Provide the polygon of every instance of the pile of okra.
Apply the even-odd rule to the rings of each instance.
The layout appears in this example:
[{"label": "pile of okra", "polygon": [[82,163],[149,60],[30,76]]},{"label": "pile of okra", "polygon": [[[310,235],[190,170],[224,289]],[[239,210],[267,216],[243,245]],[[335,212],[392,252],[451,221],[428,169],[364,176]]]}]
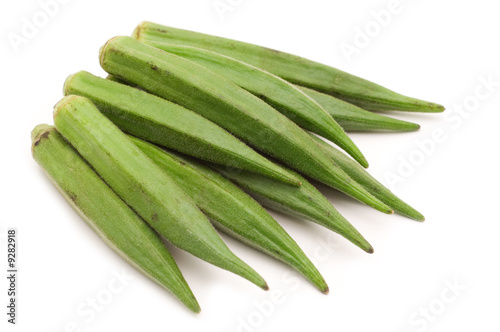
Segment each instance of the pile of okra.
[{"label": "pile of okra", "polygon": [[328,293],[328,286],[320,273],[297,244],[268,212],[265,208],[314,222],[340,235],[368,253],[374,252],[372,246],[309,181],[313,180],[338,190],[367,205],[386,214],[396,213],[418,221],[424,221],[423,215],[397,197],[367,172],[368,162],[346,132],[416,131],[420,125],[381,115],[378,111],[441,112],[445,109],[440,105],[404,96],[376,84],[331,67],[290,54],[234,40],[143,22],[134,31],[132,37],[119,36],[111,39],[100,49],[99,64],[110,75],[103,79],[84,71],[69,76],[64,83],[64,97],[56,104],[53,115],[54,125],[39,124],[32,132],[32,155],[65,198],[97,234],[128,262],[148,277],[168,290],[194,312],[200,312],[199,305],[172,256],[164,244],[164,240],[208,262],[239,275],[264,289],[268,289],[266,281],[227,247],[216,230],[223,232],[287,264],[298,271],[323,293]]}]

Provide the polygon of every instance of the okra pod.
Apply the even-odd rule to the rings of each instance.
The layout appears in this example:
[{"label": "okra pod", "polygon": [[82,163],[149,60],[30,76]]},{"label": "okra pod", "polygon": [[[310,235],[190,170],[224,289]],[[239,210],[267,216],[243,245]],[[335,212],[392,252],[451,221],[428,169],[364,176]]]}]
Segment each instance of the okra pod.
[{"label": "okra pod", "polygon": [[101,50],[100,57],[101,66],[109,73],[141,87],[152,93],[192,110],[212,121],[259,150],[272,156],[316,179],[334,187],[371,206],[385,213],[392,213],[391,209],[370,194],[338,168],[333,162],[301,128],[263,101],[221,76],[186,59],[139,42],[129,37],[115,37],[107,42]]},{"label": "okra pod", "polygon": [[203,214],[169,176],[155,164],[122,132],[96,108],[87,98],[71,95],[64,97],[54,108],[54,122],[57,129],[75,148],[118,195],[159,233],[176,246],[210,263],[240,275],[264,289],[268,288],[266,282],[252,269],[232,253]]},{"label": "okra pod", "polygon": [[333,142],[350,154],[353,158],[366,167],[368,164],[361,152],[335,120],[316,102],[307,95],[288,82],[274,75],[246,63],[217,53],[194,47],[157,42],[146,42],[147,44],[182,57],[194,62],[230,80],[266,102],[300,126]]},{"label": "okra pod", "polygon": [[332,160],[356,181],[365,187],[370,192],[380,200],[392,208],[396,212],[409,218],[419,221],[423,221],[425,220],[424,216],[399,198],[361,167],[353,160],[326,142],[310,133],[313,138],[330,156]]},{"label": "okra pod", "polygon": [[280,225],[254,200],[231,182],[212,169],[191,158],[163,150],[152,144],[131,136],[132,141],[152,160],[168,174],[191,198],[198,207],[212,222],[216,228],[233,237],[265,253],[286,263],[296,269],[314,284],[321,292],[328,293],[328,287],[320,273],[296,243]]},{"label": "okra pod", "polygon": [[444,106],[401,95],[382,86],[332,67],[291,54],[247,43],[215,36],[164,26],[149,22],[141,22],[133,32],[133,37],[141,41],[148,40],[196,47],[219,53],[242,61],[274,74],[292,83],[310,88],[328,94],[369,110],[389,110],[423,112],[443,112]]},{"label": "okra pod", "polygon": [[278,182],[261,176],[257,176],[248,172],[212,164],[211,166],[225,177],[231,180],[243,189],[263,206],[285,214],[306,219],[312,221],[329,229],[341,235],[363,250],[369,253],[373,253],[373,248],[368,242],[334,207],[315,187],[304,178],[297,173],[296,174],[301,180],[303,186],[297,187],[285,186]]},{"label": "okra pod", "polygon": [[63,91],[65,95],[79,95],[90,99],[103,114],[122,130],[130,134],[166,147],[209,161],[232,167],[240,168],[295,185],[300,185],[299,181],[290,174],[286,173],[225,130],[199,115],[185,108],[166,100],[129,86],[97,77],[85,71],[81,71],[66,78]]},{"label": "okra pod", "polygon": [[321,105],[326,112],[337,121],[342,128],[347,131],[395,131],[399,132],[416,131],[421,127],[418,124],[396,119],[372,112],[366,110],[337,98],[308,88],[296,86],[301,90],[312,98]]},{"label": "okra pod", "polygon": [[95,172],[90,166],[53,126],[45,125],[39,125],[32,131],[32,156],[43,169],[50,179],[68,202],[92,229],[116,252],[129,263],[149,278],[171,292],[193,312],[200,312],[200,307],[172,256],[156,232],[123,201],[119,198]]}]

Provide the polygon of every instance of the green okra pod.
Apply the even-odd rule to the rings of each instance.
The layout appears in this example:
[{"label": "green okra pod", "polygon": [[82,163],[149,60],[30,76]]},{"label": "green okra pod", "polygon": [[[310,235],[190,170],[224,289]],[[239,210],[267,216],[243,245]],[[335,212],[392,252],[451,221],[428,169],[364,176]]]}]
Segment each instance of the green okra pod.
[{"label": "green okra pod", "polygon": [[[359,107],[329,95],[307,88],[295,85],[296,88],[301,90],[311,98],[315,100],[346,132],[360,132],[383,131],[403,132],[416,131],[420,129],[420,125],[418,124],[393,118],[369,111],[367,111]],[[124,80],[112,75],[108,75],[106,79],[120,83],[127,84]]]},{"label": "green okra pod", "polygon": [[396,212],[409,218],[419,221],[423,221],[425,220],[424,216],[399,198],[361,167],[353,160],[337,149],[313,134],[310,134],[313,139],[321,146],[340,167],[356,181],[365,187],[371,193],[393,209]]},{"label": "green okra pod", "polygon": [[129,37],[115,37],[107,42],[100,51],[100,65],[109,73],[141,87],[152,93],[181,105],[198,113],[222,127],[259,150],[276,158],[305,174],[336,188],[369,205],[385,213],[392,213],[392,210],[347,176],[303,130],[268,104],[221,76],[186,59],[144,44]]},{"label": "green okra pod", "polygon": [[97,77],[85,71],[81,71],[68,77],[64,85],[64,95],[79,95],[90,99],[100,111],[122,130],[130,134],[166,147],[209,161],[254,172],[295,185],[300,185],[298,179],[278,168],[271,162],[253,150],[244,143],[214,123],[187,109],[171,102],[135,88]]},{"label": "green okra pod", "polygon": [[291,54],[243,42],[165,26],[149,22],[143,22],[133,31],[133,37],[141,41],[145,40],[192,46],[219,53],[240,60],[276,75],[292,83],[310,88],[339,98],[363,108],[370,110],[390,110],[424,112],[440,112],[444,110],[444,106],[404,96],[374,83],[332,67]]},{"label": "green okra pod", "polygon": [[176,246],[210,263],[240,275],[264,289],[268,288],[266,282],[252,269],[232,253],[219,236],[208,220],[192,201],[165,172],[155,164],[116,126],[96,109],[89,100],[83,97],[71,95],[63,98],[54,108],[54,122],[57,129],[89,163],[111,188],[135,211],[159,233]]},{"label": "green okra pod", "polygon": [[301,273],[315,285],[323,293],[328,293],[328,286],[319,272],[296,243],[278,223],[254,200],[234,184],[212,169],[191,158],[166,151],[152,144],[131,136],[132,141],[152,160],[166,172],[192,199],[199,209],[207,215],[216,228],[257,249],[290,265]]},{"label": "green okra pod", "polygon": [[274,75],[246,63],[217,53],[194,47],[157,42],[148,42],[144,43],[188,59],[228,79],[265,101],[300,126],[333,142],[343,149],[362,165],[367,167],[368,163],[358,148],[334,119],[316,102],[307,95],[288,82]]},{"label": "green okra pod", "polygon": [[329,229],[341,235],[363,250],[369,253],[373,253],[373,248],[368,242],[334,207],[315,187],[304,178],[297,173],[296,174],[301,180],[303,186],[297,187],[285,186],[275,181],[243,171],[212,164],[211,166],[227,178],[233,181],[263,206],[291,216],[303,218],[312,221]]},{"label": "green okra pod", "polygon": [[344,130],[349,131],[395,131],[400,132],[415,131],[421,128],[418,124],[388,117],[373,112],[367,111],[357,106],[334,97],[308,88],[297,86],[297,87],[312,98],[321,105],[326,112],[335,119]]},{"label": "green okra pod", "polygon": [[68,142],[57,131],[53,126],[45,125],[39,125],[32,131],[32,153],[34,158],[69,203],[95,232],[115,251],[129,263],[149,278],[171,292],[185,304],[192,311],[199,312],[200,308],[196,300],[172,256],[156,232],[123,201],[117,196]]}]

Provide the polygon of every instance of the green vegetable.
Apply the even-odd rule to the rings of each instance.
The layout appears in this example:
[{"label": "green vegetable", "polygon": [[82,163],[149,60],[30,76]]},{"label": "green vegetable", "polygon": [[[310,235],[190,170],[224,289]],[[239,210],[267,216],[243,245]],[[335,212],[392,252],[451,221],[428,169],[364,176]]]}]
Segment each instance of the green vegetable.
[{"label": "green vegetable", "polygon": [[174,294],[190,309],[195,312],[199,312],[200,308],[196,300],[173,258],[158,235],[124,202],[116,195],[62,136],[56,130],[53,126],[39,125],[32,131],[32,153],[34,158],[44,170],[48,176],[68,202],[97,234],[115,251],[123,258],[146,276]]},{"label": "green vegetable", "polygon": [[100,111],[122,130],[130,134],[175,150],[209,161],[233,167],[244,169],[295,185],[300,185],[299,181],[290,174],[285,172],[232,135],[210,121],[193,112],[173,103],[158,97],[128,86],[97,77],[87,72],[82,71],[67,77],[64,87],[65,95],[79,95],[90,99]]},{"label": "green vegetable", "polygon": [[193,47],[156,42],[145,42],[147,44],[182,57],[194,62],[228,79],[265,101],[300,126],[321,136],[335,143],[347,152],[361,164],[366,167],[368,163],[360,151],[345,132],[335,121],[319,104],[288,82],[274,75],[248,64],[217,53]]},{"label": "green vegetable", "polygon": [[330,156],[344,171],[356,181],[362,185],[371,193],[398,213],[405,216],[418,221],[423,221],[425,220],[424,216],[399,198],[369,174],[366,170],[361,167],[354,161],[331,145],[310,133],[313,138]]},{"label": "green vegetable", "polygon": [[152,160],[166,172],[191,198],[201,211],[207,215],[216,228],[257,249],[288,264],[300,272],[324,293],[328,293],[328,286],[318,271],[295,242],[277,222],[255,201],[230,181],[212,169],[188,157],[184,157],[161,149],[151,144],[136,138],[131,137],[132,141]]},{"label": "green vegetable", "polygon": [[318,92],[314,90],[298,86],[297,87],[320,104],[327,113],[336,120],[343,129],[347,131],[369,131],[382,130],[397,131],[401,132],[418,130],[420,127],[418,124],[392,118],[368,111],[342,100],[323,93]]},{"label": "green vegetable", "polygon": [[310,88],[339,98],[363,108],[370,110],[390,110],[424,112],[440,112],[444,110],[444,106],[404,96],[371,82],[326,65],[290,54],[255,45],[228,39],[185,30],[177,29],[148,22],[143,22],[134,30],[133,37],[141,41],[146,40],[197,47],[222,54],[242,61],[274,74],[292,83]]},{"label": "green vegetable", "polygon": [[100,59],[101,65],[108,73],[120,77],[153,93],[194,111],[212,121],[258,149],[275,157],[306,174],[330,185],[383,212],[392,213],[391,209],[379,201],[351,179],[341,170],[332,161],[303,130],[263,101],[226,79],[188,60],[141,43],[129,37],[115,37],[107,42],[101,50]]},{"label": "green vegetable", "polygon": [[295,187],[287,186],[267,178],[236,169],[233,169],[213,164],[211,166],[227,178],[233,181],[263,206],[291,216],[303,218],[312,221],[329,229],[341,235],[368,253],[373,253],[373,248],[366,240],[331,204],[315,187],[297,173],[296,174],[302,181],[302,187]]},{"label": "green vegetable", "polygon": [[[329,95],[321,93],[311,89],[295,85],[296,88],[301,90],[311,98],[315,100],[344,130],[349,132],[386,131],[403,132],[420,130],[420,125],[414,123],[396,119],[365,110],[359,107]],[[105,79],[128,85],[129,83],[124,80],[113,75],[108,75]]]},{"label": "green vegetable", "polygon": [[170,177],[154,163],[87,99],[83,97],[70,95],[64,98],[54,107],[54,121],[57,129],[89,163],[104,180],[123,200],[158,232],[175,245],[206,261],[242,276],[264,289],[268,288],[266,282],[253,270],[230,251],[204,215]]}]

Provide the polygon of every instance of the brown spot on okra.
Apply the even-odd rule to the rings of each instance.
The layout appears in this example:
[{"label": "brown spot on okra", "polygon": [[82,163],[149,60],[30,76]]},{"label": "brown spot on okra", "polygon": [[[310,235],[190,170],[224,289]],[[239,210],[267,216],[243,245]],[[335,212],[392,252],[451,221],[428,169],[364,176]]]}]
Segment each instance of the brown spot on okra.
[{"label": "brown spot on okra", "polygon": [[36,140],[34,143],[35,146],[39,146],[38,145],[42,139],[47,139],[50,133],[50,130],[46,130],[48,131],[43,132]]},{"label": "brown spot on okra", "polygon": [[149,63],[150,68],[155,71],[158,71],[158,67],[153,63]]},{"label": "brown spot on okra", "polygon": [[158,221],[158,214],[155,212],[154,212],[151,217],[152,221],[156,221],[154,222]]},{"label": "brown spot on okra", "polygon": [[76,204],[78,196],[75,193],[71,192],[67,192],[68,197]]}]

